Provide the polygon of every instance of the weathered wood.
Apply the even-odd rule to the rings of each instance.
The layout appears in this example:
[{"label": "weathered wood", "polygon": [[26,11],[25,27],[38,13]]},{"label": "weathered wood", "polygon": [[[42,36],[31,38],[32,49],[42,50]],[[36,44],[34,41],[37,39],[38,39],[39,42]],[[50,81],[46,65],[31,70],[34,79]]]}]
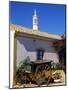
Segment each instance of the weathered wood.
[{"label": "weathered wood", "polygon": [[34,81],[35,82],[39,85],[43,83],[49,84],[49,83],[51,79],[52,75],[51,69],[49,65],[45,64],[44,65],[42,64],[43,65],[38,65],[35,72],[34,73],[30,73],[29,75],[30,81]]}]

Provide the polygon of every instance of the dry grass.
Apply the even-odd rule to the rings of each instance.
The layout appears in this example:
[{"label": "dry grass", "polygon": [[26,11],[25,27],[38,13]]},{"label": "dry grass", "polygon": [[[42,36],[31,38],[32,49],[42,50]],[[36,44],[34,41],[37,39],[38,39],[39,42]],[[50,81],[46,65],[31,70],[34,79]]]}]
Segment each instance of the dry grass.
[{"label": "dry grass", "polygon": [[60,79],[61,83],[64,82],[65,82],[65,74],[64,70],[54,70],[56,71],[52,70],[52,75],[56,73],[60,74],[61,78]]},{"label": "dry grass", "polygon": [[[53,75],[53,74],[58,73],[60,73],[61,77],[60,79],[60,83],[58,82],[54,83],[50,83],[48,86],[61,85],[65,85],[65,72],[62,70],[52,70],[52,77]],[[38,87],[38,85],[30,83],[27,84],[17,85],[14,86],[14,88],[18,88],[31,87]],[[44,85],[40,85],[43,86],[47,86],[45,83]]]}]

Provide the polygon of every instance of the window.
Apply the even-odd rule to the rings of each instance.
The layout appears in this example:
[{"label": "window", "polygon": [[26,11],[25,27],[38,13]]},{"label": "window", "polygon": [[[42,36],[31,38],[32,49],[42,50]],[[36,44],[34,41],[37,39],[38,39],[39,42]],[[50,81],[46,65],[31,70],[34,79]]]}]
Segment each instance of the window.
[{"label": "window", "polygon": [[44,52],[43,50],[37,50],[37,60],[43,60],[43,56]]}]

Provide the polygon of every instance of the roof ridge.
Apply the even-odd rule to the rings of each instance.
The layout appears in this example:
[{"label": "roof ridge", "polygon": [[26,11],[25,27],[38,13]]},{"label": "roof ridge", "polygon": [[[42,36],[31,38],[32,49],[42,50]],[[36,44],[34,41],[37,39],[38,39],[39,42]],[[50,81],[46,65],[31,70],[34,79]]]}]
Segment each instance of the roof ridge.
[{"label": "roof ridge", "polygon": [[34,29],[26,28],[26,27],[13,24],[10,24],[10,30],[13,30],[25,33],[36,35],[46,37],[51,38],[55,39],[54,38],[58,39],[62,39],[62,37],[60,35],[50,34],[46,32],[42,32],[33,30]]}]

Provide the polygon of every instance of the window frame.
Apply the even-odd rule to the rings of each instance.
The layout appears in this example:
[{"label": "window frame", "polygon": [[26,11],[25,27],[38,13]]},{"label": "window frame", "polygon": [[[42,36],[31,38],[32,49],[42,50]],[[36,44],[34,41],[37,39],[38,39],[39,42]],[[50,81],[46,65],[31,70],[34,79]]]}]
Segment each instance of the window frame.
[{"label": "window frame", "polygon": [[43,60],[44,52],[44,50],[42,49],[37,49],[37,60]]}]

